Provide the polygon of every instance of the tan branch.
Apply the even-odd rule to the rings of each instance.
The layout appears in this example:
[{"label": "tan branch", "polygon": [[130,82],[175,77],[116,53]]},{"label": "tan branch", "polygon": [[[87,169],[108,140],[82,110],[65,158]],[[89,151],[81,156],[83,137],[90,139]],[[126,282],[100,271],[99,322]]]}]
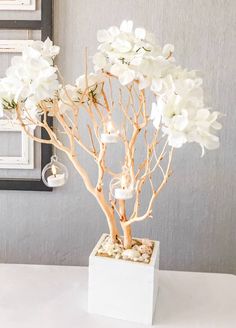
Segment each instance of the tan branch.
[{"label": "tan branch", "polygon": [[142,221],[149,217],[150,217],[151,213],[152,213],[152,209],[154,201],[157,197],[162,189],[166,183],[170,175],[170,167],[173,153],[173,149],[172,147],[169,153],[169,157],[167,166],[164,178],[163,179],[157,190],[156,189],[153,193],[151,198],[147,209],[145,213],[141,216],[132,218],[125,223],[125,225],[129,225],[135,222]]}]

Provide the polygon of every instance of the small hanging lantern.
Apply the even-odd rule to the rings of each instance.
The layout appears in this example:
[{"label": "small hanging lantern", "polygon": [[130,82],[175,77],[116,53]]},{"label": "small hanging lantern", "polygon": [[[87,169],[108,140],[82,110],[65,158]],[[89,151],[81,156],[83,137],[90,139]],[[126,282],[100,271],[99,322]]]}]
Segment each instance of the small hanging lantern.
[{"label": "small hanging lantern", "polygon": [[42,179],[45,185],[49,187],[60,187],[64,185],[67,181],[68,177],[68,171],[65,165],[64,165],[58,161],[58,157],[54,154],[51,158],[51,162],[46,165],[43,169],[42,172]]},{"label": "small hanging lantern", "polygon": [[113,143],[117,143],[119,139],[119,132],[115,127],[113,122],[110,117],[109,120],[105,123],[105,127],[104,131],[101,135],[101,142],[105,144]]},{"label": "small hanging lantern", "polygon": [[120,200],[125,200],[132,199],[134,195],[134,187],[132,182],[131,181],[129,174],[128,175],[126,171],[122,172],[121,176],[116,178],[112,179],[110,183],[110,190],[111,194],[115,199]]}]

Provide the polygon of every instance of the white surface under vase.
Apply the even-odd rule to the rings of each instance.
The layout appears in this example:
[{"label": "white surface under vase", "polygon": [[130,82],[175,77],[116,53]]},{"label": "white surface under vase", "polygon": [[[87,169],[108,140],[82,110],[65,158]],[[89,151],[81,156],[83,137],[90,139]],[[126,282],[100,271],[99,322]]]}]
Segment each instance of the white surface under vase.
[{"label": "white surface under vase", "polygon": [[159,264],[159,241],[154,241],[154,248],[149,264],[105,257],[97,256],[97,252],[100,246],[107,234],[103,234],[90,255],[89,260],[89,278],[88,301],[88,312],[106,316],[144,324],[152,324],[152,320],[158,292]]}]

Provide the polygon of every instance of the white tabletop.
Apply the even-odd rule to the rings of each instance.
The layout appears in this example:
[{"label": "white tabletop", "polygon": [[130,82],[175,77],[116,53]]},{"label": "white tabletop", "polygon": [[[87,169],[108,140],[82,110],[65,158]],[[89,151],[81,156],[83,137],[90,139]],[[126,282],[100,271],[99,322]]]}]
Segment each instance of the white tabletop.
[{"label": "white tabletop", "polygon": [[[87,276],[88,272],[87,267],[45,266],[0,264],[0,328],[7,328],[112,328],[142,328],[146,326],[108,318],[87,313]],[[154,323],[154,327],[177,328],[205,327],[210,328],[236,328],[236,276],[223,274],[215,274],[182,272],[160,271],[160,288]]]}]

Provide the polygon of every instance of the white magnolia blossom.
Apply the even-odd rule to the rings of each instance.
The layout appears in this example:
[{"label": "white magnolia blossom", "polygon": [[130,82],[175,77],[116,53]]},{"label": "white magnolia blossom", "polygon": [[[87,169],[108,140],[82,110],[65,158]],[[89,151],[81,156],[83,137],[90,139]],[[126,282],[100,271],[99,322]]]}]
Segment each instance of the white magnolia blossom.
[{"label": "white magnolia blossom", "polygon": [[16,56],[12,58],[11,65],[6,72],[6,77],[0,80],[0,115],[3,109],[12,109],[12,104],[22,103],[27,110],[34,116],[37,112],[38,104],[43,100],[49,100],[54,97],[55,93],[58,88],[58,80],[56,72],[57,70],[52,64],[53,58],[59,53],[59,47],[53,46],[51,41],[48,38],[45,42],[37,41],[32,43],[24,49],[21,56]]}]

